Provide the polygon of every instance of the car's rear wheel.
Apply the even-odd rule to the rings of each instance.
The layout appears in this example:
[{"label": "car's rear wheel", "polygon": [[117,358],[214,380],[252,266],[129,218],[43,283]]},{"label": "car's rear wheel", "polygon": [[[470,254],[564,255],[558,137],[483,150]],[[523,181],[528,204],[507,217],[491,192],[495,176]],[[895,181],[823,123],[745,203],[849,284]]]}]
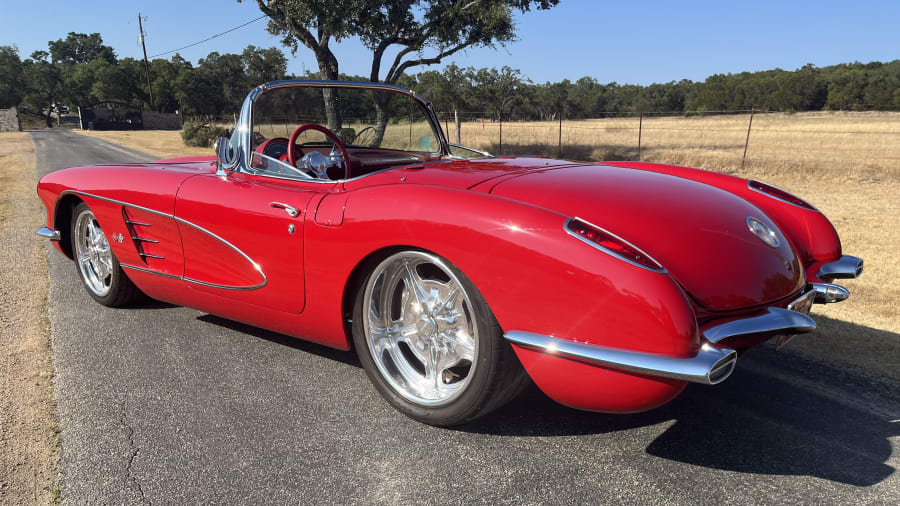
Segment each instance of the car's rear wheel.
[{"label": "car's rear wheel", "polygon": [[82,201],[75,208],[71,225],[72,250],[78,274],[89,294],[98,302],[106,306],[114,307],[124,305],[136,299],[140,293],[137,288],[125,274],[111,249],[107,238],[89,207]]},{"label": "car's rear wheel", "polygon": [[447,261],[433,254],[417,250],[408,250],[395,253],[372,265],[369,274],[356,298],[353,317],[353,337],[357,352],[370,379],[384,398],[404,414],[428,424],[445,426],[462,424],[483,415],[500,406],[516,395],[527,382],[527,377],[484,299],[469,279]]}]

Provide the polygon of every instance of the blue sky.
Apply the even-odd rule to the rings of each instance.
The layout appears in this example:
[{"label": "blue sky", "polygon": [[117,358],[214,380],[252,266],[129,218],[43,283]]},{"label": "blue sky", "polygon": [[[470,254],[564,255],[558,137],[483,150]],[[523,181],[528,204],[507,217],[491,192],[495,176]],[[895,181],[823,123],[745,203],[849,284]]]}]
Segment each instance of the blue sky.
[{"label": "blue sky", "polygon": [[[900,2],[755,0],[747,2],[709,1],[624,2],[620,1],[563,0],[555,10],[518,15],[519,41],[497,49],[471,49],[450,59],[462,66],[486,67],[507,65],[519,69],[536,83],[591,76],[603,82],[647,84],[681,79],[702,80],[712,74],[776,68],[793,69],[810,62],[820,66],[853,61],[889,61],[900,57]],[[139,57],[137,11],[145,15],[149,55],[181,47],[260,16],[255,1],[215,0],[95,1],[30,0],[25,8],[20,1],[0,0],[0,45],[17,44],[23,59],[36,49],[46,49],[47,41],[65,37],[68,32],[101,32],[105,42],[114,47],[119,57]],[[248,45],[281,47],[278,39],[266,33],[264,20],[180,53],[193,62],[211,52],[239,52]],[[349,39],[334,47],[344,73],[369,74],[370,54],[357,40]],[[314,57],[303,47],[289,59],[289,73],[316,68]]]}]

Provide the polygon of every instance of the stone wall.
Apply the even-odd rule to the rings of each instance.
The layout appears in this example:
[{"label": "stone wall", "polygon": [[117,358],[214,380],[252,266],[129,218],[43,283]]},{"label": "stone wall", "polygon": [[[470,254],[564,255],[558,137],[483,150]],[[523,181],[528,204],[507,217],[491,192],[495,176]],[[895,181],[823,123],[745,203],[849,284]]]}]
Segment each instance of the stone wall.
[{"label": "stone wall", "polygon": [[182,130],[182,119],[179,114],[171,113],[163,113],[152,111],[143,111],[143,129],[148,130]]},{"label": "stone wall", "polygon": [[9,109],[0,109],[0,132],[12,132],[21,131],[20,126],[17,108],[14,107]]}]

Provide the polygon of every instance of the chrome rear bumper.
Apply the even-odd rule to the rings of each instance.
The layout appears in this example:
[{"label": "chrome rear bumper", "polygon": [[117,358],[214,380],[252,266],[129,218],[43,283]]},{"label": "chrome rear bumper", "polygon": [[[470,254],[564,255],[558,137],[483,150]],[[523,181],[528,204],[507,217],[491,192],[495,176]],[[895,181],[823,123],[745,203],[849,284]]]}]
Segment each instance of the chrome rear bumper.
[{"label": "chrome rear bumper", "polygon": [[703,333],[703,338],[712,343],[717,343],[728,338],[755,335],[766,335],[773,336],[781,334],[798,334],[805,333],[815,330],[816,326],[815,322],[807,315],[796,311],[774,307],[769,307],[764,315],[734,320],[706,329]]},{"label": "chrome rear bumper", "polygon": [[817,277],[823,280],[827,281],[831,279],[850,279],[859,277],[863,271],[863,260],[858,257],[848,255],[844,255],[836,261],[824,264],[820,268]]},{"label": "chrome rear bumper", "polygon": [[521,331],[510,331],[504,334],[505,338],[513,344],[545,353],[549,355],[576,360],[594,365],[610,367],[627,371],[711,385],[724,381],[733,371],[736,364],[737,351],[717,344],[728,338],[754,335],[771,337],[789,334],[801,334],[815,330],[816,324],[810,317],[801,312],[770,306],[765,314],[734,320],[709,328],[702,332],[702,345],[695,355],[690,357],[676,357],[607,347]]},{"label": "chrome rear bumper", "polygon": [[719,347],[706,342],[693,357],[676,357],[604,347],[520,331],[509,331],[503,336],[514,344],[548,354],[581,361],[592,365],[607,366],[628,371],[705,384],[717,384],[726,379],[735,368],[737,354],[735,350]]},{"label": "chrome rear bumper", "polygon": [[48,239],[52,241],[61,241],[61,235],[59,231],[51,229],[47,227],[42,227],[36,230],[36,234],[44,238]]}]

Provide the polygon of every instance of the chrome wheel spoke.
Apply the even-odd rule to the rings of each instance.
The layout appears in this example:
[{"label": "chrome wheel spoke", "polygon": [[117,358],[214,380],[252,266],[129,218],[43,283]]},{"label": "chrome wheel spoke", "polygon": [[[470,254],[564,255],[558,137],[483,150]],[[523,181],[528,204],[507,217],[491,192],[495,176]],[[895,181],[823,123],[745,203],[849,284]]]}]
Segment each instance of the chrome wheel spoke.
[{"label": "chrome wheel spoke", "polygon": [[436,392],[440,387],[439,361],[440,357],[438,351],[434,346],[430,347],[426,356],[425,371],[425,379],[428,385],[433,387]]},{"label": "chrome wheel spoke", "polygon": [[474,362],[475,347],[475,343],[471,336],[465,334],[461,331],[458,331],[453,339],[453,353],[457,359],[457,363],[466,360],[470,362]]},{"label": "chrome wheel spoke", "polygon": [[112,270],[112,264],[111,259],[107,256],[99,256],[98,260],[98,264],[100,271],[101,279],[105,281],[107,277],[111,274]]},{"label": "chrome wheel spoke", "polygon": [[396,344],[393,338],[394,336],[385,329],[376,327],[370,327],[370,338],[377,354],[381,354],[394,348]]},{"label": "chrome wheel spoke", "polygon": [[460,293],[460,290],[458,286],[454,286],[447,294],[442,297],[439,295],[437,303],[435,306],[434,311],[439,314],[452,307],[456,304],[457,299]]},{"label": "chrome wheel spoke", "polygon": [[431,298],[423,285],[422,280],[416,271],[415,266],[409,264],[411,263],[407,261],[404,265],[406,272],[406,276],[405,278],[408,290],[411,292],[415,299],[415,302],[419,304],[419,308],[423,310],[427,308]]},{"label": "chrome wheel spoke", "polygon": [[101,240],[102,235],[99,231],[93,219],[88,222],[88,234],[89,240],[91,245],[95,247],[99,247]]}]

